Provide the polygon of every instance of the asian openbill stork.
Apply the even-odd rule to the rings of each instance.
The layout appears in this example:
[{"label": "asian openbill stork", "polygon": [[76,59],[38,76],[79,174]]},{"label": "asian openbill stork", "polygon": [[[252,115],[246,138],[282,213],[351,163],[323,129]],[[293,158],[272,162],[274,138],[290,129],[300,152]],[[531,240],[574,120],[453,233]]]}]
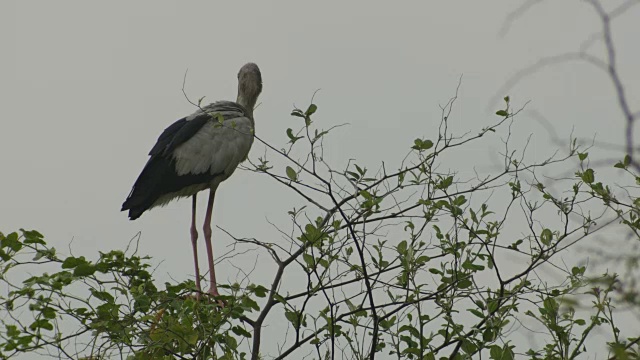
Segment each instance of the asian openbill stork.
[{"label": "asian openbill stork", "polygon": [[211,239],[211,223],[215,192],[220,183],[230,177],[240,163],[246,159],[254,139],[254,124],[253,110],[262,88],[261,72],[255,63],[248,63],[241,68],[238,75],[238,93],[236,102],[220,101],[204,106],[194,113],[175,122],[164,130],[149,153],[150,157],[123,205],[121,211],[128,210],[128,215],[131,220],[137,219],[146,211],[157,206],[162,206],[177,198],[192,197],[191,239],[195,266],[196,285],[199,297],[201,292],[197,245],[198,233],[196,229],[196,197],[198,192],[209,189],[210,191],[203,229],[208,259],[211,295],[218,296]]}]

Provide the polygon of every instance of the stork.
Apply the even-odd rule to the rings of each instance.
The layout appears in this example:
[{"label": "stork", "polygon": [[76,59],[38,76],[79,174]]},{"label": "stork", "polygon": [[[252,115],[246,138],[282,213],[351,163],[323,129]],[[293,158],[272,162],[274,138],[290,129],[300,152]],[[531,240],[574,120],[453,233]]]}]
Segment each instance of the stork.
[{"label": "stork", "polygon": [[247,63],[238,72],[238,92],[236,102],[220,101],[204,106],[192,114],[176,121],[164,130],[149,153],[150,157],[122,206],[121,212],[127,210],[130,221],[139,218],[145,211],[158,206],[163,206],[175,199],[186,197],[192,197],[190,233],[195,267],[196,288],[200,297],[201,289],[197,246],[198,232],[196,228],[196,201],[198,192],[209,189],[209,196],[203,229],[208,260],[210,285],[209,293],[213,296],[219,296],[215,275],[211,237],[212,213],[216,191],[221,182],[229,178],[241,162],[246,160],[254,139],[254,122],[253,111],[262,87],[261,72],[255,63]]}]

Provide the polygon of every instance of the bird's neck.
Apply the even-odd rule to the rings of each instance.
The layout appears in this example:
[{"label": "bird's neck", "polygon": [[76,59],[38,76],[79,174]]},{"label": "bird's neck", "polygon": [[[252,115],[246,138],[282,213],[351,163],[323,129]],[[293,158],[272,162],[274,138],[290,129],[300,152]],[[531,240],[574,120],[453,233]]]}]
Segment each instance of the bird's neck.
[{"label": "bird's neck", "polygon": [[244,107],[251,117],[253,117],[253,110],[255,106],[257,99],[258,98],[250,98],[246,97],[239,93],[236,102],[239,104]]}]

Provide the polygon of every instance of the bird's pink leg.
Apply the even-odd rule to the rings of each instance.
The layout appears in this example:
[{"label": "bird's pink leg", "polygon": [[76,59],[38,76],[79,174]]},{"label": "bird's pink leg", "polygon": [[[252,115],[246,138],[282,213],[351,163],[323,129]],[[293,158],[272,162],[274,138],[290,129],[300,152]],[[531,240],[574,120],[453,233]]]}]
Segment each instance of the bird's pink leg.
[{"label": "bird's pink leg", "polygon": [[211,238],[212,232],[211,225],[212,217],[212,213],[215,195],[215,189],[211,189],[206,214],[203,228],[205,237],[208,259],[210,282],[210,288],[209,293],[214,296],[219,296],[216,280],[213,257],[213,252]]},{"label": "bird's pink leg", "polygon": [[201,282],[198,260],[197,242],[198,234],[196,227],[196,207],[197,201],[196,195],[193,195],[192,206],[192,217],[190,233],[191,233],[191,240],[193,249],[193,253],[195,268],[196,284],[196,288],[198,292],[197,297],[198,298],[200,297],[201,289]]}]

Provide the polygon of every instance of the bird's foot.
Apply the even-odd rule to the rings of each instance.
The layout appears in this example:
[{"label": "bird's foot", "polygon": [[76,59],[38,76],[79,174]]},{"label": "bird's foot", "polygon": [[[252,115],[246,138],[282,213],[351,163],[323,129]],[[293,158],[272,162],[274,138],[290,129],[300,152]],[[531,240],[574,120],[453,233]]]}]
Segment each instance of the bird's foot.
[{"label": "bird's foot", "polygon": [[[208,292],[209,296],[215,299],[220,297],[220,293],[218,292],[217,288],[213,287],[212,286]],[[217,302],[220,307],[223,308],[225,307],[225,302],[219,299],[218,298]]]},{"label": "bird's foot", "polygon": [[191,294],[183,296],[183,300],[192,299],[196,301],[197,302],[203,301],[207,303],[215,301],[220,308],[224,308],[227,304],[222,300],[218,299],[217,302],[215,299],[220,296],[220,293],[210,291],[206,293],[198,292]]},{"label": "bird's foot", "polygon": [[186,294],[179,297],[180,298],[183,300],[186,300],[191,299],[199,302],[203,297],[206,294],[202,294],[204,293],[198,291],[190,294]]}]

